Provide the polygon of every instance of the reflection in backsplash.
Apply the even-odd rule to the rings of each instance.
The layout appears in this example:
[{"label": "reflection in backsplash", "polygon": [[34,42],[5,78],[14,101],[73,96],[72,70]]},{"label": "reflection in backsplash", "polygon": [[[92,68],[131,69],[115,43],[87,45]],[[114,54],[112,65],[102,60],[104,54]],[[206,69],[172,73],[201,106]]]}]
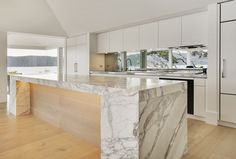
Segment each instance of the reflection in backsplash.
[{"label": "reflection in backsplash", "polygon": [[180,48],[176,49],[163,50],[153,51],[149,51],[145,50],[133,52],[110,53],[105,55],[105,71],[125,71],[155,69],[172,69],[172,68],[176,69],[195,68],[207,68],[208,66],[208,56],[207,49],[204,47],[197,47],[199,48],[184,49]]},{"label": "reflection in backsplash", "polygon": [[110,54],[106,54],[105,57],[105,71],[117,71],[118,70],[117,66],[118,68],[118,59],[117,61],[118,57],[117,58],[118,54],[116,53],[117,54],[113,53],[112,53]]}]

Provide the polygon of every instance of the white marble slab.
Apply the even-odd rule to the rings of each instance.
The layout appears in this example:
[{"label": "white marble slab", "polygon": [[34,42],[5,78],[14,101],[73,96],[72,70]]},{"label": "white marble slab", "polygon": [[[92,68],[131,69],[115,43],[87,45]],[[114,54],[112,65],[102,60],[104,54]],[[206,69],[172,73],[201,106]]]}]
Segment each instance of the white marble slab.
[{"label": "white marble slab", "polygon": [[37,84],[83,92],[94,93],[101,96],[101,152],[101,159],[118,159],[122,158],[129,159],[180,159],[185,150],[187,142],[186,133],[187,129],[186,124],[186,116],[187,98],[186,83],[181,81],[168,81],[155,79],[128,77],[112,77],[90,76],[74,76],[68,75],[63,79],[58,80],[56,76],[29,76],[11,76],[11,85],[12,89],[10,100],[10,110],[15,110],[18,106],[15,101],[17,100],[14,91],[19,92],[20,89],[15,90],[17,81]]}]

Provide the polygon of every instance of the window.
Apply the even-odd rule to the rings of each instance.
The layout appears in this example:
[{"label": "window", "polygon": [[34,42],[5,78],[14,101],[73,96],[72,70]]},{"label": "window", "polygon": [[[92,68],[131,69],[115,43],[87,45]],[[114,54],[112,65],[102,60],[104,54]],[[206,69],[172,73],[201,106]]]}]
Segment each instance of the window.
[{"label": "window", "polygon": [[172,67],[175,68],[186,68],[187,64],[188,66],[187,59],[187,53],[188,53],[187,51],[177,50],[172,50],[171,54],[172,56]]},{"label": "window", "polygon": [[208,56],[207,52],[208,51],[201,48],[196,48],[198,49],[179,50],[172,50],[172,67],[175,68],[186,68],[188,66],[193,66],[195,68],[207,68],[208,64],[208,60],[207,56]]},{"label": "window", "polygon": [[208,57],[207,50],[202,50],[198,51],[192,51],[190,54],[191,64],[196,67],[199,68],[207,68],[208,62]]},{"label": "window", "polygon": [[22,49],[8,49],[8,71],[9,73],[26,74],[57,74],[57,59],[58,53],[57,49],[47,50],[40,50]]},{"label": "window", "polygon": [[168,50],[166,51],[151,51],[146,53],[147,57],[147,68],[151,69],[154,68],[168,68],[169,60],[169,52]]},{"label": "window", "polygon": [[140,64],[141,66],[141,61],[140,52],[127,52],[126,57],[127,55],[127,66],[128,70],[132,70],[139,69],[141,68]]}]

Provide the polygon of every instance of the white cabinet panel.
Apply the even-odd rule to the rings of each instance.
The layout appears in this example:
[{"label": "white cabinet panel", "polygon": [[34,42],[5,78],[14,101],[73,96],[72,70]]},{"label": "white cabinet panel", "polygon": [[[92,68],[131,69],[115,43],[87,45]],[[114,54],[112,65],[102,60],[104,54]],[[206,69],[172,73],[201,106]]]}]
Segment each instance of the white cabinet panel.
[{"label": "white cabinet panel", "polygon": [[202,12],[198,13],[184,16],[182,18],[182,46],[194,45],[198,45],[202,44],[206,45],[208,40],[207,30],[208,28],[207,12]]},{"label": "white cabinet panel", "polygon": [[145,24],[140,26],[140,35],[139,40],[140,46],[140,50],[145,49],[154,49],[158,48],[158,22],[154,22],[154,23]]},{"label": "white cabinet panel", "polygon": [[70,74],[77,74],[78,70],[78,63],[76,67],[76,62],[77,64],[79,60],[78,59],[78,54],[77,50],[78,46],[68,46],[67,49],[67,73]]},{"label": "white cabinet panel", "polygon": [[221,120],[224,121],[229,122],[236,123],[236,113],[235,115],[236,109],[236,96],[232,95],[221,95]]},{"label": "white cabinet panel", "polygon": [[109,50],[109,34],[107,33],[100,33],[102,34],[98,34],[97,37],[97,53],[107,53]]},{"label": "white cabinet panel", "polygon": [[195,77],[194,81],[194,85],[197,86],[205,86],[206,84],[206,79],[196,79]]},{"label": "white cabinet panel", "polygon": [[236,77],[236,69],[235,65],[236,53],[236,21],[232,22],[222,23],[221,26],[221,56],[222,64],[221,69],[224,74],[224,77],[221,78],[221,93],[225,93],[236,94],[236,83],[235,85]]},{"label": "white cabinet panel", "polygon": [[135,51],[139,50],[139,28],[137,25],[136,27],[132,27],[124,29],[124,50],[127,51]]},{"label": "white cabinet panel", "polygon": [[221,21],[225,21],[232,20],[236,19],[236,1],[229,1],[231,2],[222,3],[221,6]]},{"label": "white cabinet panel", "polygon": [[206,96],[205,91],[205,87],[203,86],[194,86],[194,115],[202,117],[205,117],[205,111],[206,113],[205,106],[206,101],[205,96]]},{"label": "white cabinet panel", "polygon": [[109,33],[109,52],[115,52],[124,51],[123,48],[123,30],[115,30],[117,31],[113,31]]},{"label": "white cabinet panel", "polygon": [[176,17],[178,18],[174,18],[160,21],[159,24],[159,47],[162,48],[172,47],[176,47],[181,45],[181,17]]}]

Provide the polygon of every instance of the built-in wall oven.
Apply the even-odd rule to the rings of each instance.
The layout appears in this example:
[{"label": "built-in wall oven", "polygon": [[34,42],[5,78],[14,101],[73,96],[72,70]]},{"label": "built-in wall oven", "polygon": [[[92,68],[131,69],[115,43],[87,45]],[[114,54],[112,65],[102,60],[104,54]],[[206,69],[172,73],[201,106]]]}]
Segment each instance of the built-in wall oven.
[{"label": "built-in wall oven", "polygon": [[187,110],[188,114],[192,114],[193,116],[194,112],[194,80],[192,79],[182,79],[167,77],[162,78],[162,77],[158,79],[165,80],[174,80],[183,81],[187,81]]}]

